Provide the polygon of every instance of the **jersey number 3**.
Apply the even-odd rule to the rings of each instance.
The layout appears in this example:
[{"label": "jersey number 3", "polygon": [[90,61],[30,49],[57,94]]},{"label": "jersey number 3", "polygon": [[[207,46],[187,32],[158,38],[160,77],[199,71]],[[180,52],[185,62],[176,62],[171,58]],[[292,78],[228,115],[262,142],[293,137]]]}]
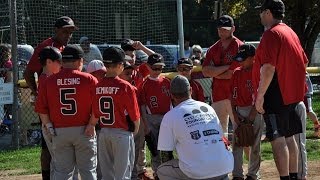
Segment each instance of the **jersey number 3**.
[{"label": "jersey number 3", "polygon": [[60,88],[60,102],[62,106],[60,109],[62,114],[65,115],[75,115],[77,112],[77,107],[76,100],[73,98],[68,97],[69,95],[76,94],[76,89],[74,88]]},{"label": "jersey number 3", "polygon": [[104,115],[100,117],[100,122],[105,125],[110,125],[114,124],[115,120],[114,115],[114,107],[113,98],[109,96],[101,96],[99,100],[99,111]]}]

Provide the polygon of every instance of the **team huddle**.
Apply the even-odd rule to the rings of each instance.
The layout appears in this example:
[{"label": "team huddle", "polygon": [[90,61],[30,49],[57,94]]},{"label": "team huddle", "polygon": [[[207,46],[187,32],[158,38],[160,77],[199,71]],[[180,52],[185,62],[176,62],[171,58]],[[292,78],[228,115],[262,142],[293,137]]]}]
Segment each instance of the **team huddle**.
[{"label": "team huddle", "polygon": [[[42,175],[43,179],[76,179],[79,172],[81,179],[88,180],[102,179],[107,180],[133,179],[217,179],[226,180],[231,175],[234,180],[243,179],[261,179],[259,172],[261,160],[260,144],[264,123],[266,124],[266,137],[271,143],[280,179],[305,179],[307,175],[305,141],[306,109],[303,102],[307,87],[305,79],[307,59],[296,34],[282,20],[284,16],[284,3],[280,0],[266,0],[260,8],[261,23],[266,27],[257,50],[252,44],[245,44],[233,35],[235,28],[233,19],[227,15],[221,16],[217,22],[219,40],[209,48],[202,66],[203,76],[212,78],[212,106],[206,104],[203,90],[201,84],[192,78],[191,73],[195,62],[186,56],[178,60],[176,69],[179,75],[170,80],[161,74],[165,65],[163,56],[144,46],[141,42],[128,39],[122,40],[121,47],[109,47],[96,59],[87,60],[86,49],[77,45],[68,44],[74,31],[78,29],[71,18],[64,16],[57,19],[55,23],[55,35],[38,44],[25,72],[25,78],[34,96],[36,96],[35,110],[39,115],[42,125],[43,140],[42,144],[41,161]],[[146,174],[145,161],[145,141],[151,153],[152,176]],[[135,65],[135,50],[143,50],[148,56],[145,63]],[[232,151],[227,137],[229,118],[232,123],[233,130]],[[247,175],[243,169],[243,152],[245,152],[249,161]],[[38,85],[35,81],[34,73],[39,73]],[[177,153],[179,159],[174,159],[173,150]],[[80,43],[88,41],[86,37],[80,39]]]}]

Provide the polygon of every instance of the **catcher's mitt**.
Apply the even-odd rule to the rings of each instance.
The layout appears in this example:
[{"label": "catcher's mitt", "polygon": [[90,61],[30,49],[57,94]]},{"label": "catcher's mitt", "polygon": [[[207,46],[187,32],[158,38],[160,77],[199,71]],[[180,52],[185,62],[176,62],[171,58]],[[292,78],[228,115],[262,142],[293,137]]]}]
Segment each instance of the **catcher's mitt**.
[{"label": "catcher's mitt", "polygon": [[244,120],[243,122],[242,120],[235,131],[235,143],[237,146],[244,147],[252,146],[254,143],[255,138],[254,133],[253,123],[249,120]]}]

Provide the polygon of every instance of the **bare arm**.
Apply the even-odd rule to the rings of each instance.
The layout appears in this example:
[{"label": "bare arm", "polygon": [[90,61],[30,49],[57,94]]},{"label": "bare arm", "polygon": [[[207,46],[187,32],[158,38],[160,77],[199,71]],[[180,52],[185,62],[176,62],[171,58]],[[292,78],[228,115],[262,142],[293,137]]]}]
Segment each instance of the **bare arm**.
[{"label": "bare arm", "polygon": [[152,50],[143,45],[140,41],[135,41],[133,45],[134,48],[138,50],[142,50],[144,52],[149,56],[152,54],[156,53]]},{"label": "bare arm", "polygon": [[31,90],[33,95],[37,96],[37,86],[34,75],[34,72],[31,71],[27,68],[24,73],[24,77],[26,81],[26,82]]},{"label": "bare arm", "polygon": [[96,118],[93,113],[92,113],[89,121],[86,127],[85,131],[85,135],[90,136],[90,137],[95,135],[95,127],[99,119],[100,118]]},{"label": "bare arm", "polygon": [[13,72],[11,71],[7,71],[6,76],[6,82],[4,83],[13,82]]},{"label": "bare arm", "polygon": [[135,121],[134,122],[134,130],[133,134],[135,135],[138,134],[139,129],[140,125],[140,119],[139,119]]},{"label": "bare arm", "polygon": [[215,77],[225,72],[229,69],[230,65],[225,65],[223,66],[207,66],[203,67],[202,72],[205,77]]},{"label": "bare arm", "polygon": [[261,67],[260,72],[260,79],[257,96],[256,103],[255,102],[256,109],[258,112],[263,114],[265,112],[263,108],[264,98],[264,96],[272,80],[273,76],[275,72],[275,67],[270,64],[265,64]]},{"label": "bare arm", "polygon": [[43,114],[39,113],[39,117],[40,117],[42,123],[45,125],[49,123],[51,123],[50,119],[48,114]]},{"label": "bare arm", "polygon": [[233,74],[233,71],[232,70],[228,70],[223,73],[215,77],[215,78],[220,79],[231,79]]}]

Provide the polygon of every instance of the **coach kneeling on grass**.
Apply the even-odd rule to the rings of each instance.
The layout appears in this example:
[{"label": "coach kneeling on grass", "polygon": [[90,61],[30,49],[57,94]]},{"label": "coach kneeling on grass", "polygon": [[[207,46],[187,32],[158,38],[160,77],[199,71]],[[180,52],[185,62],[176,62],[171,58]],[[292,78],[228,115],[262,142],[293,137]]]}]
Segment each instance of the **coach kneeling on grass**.
[{"label": "coach kneeling on grass", "polygon": [[[228,179],[227,174],[233,170],[233,165],[234,163],[232,154],[227,148],[223,140],[223,134],[220,122],[213,108],[205,103],[191,99],[191,93],[192,91],[188,79],[178,74],[171,82],[170,91],[175,107],[165,114],[161,124],[158,142],[158,148],[161,152],[162,163],[157,170],[158,176],[161,180],[186,179],[212,179],[223,180]],[[172,150],[176,150],[179,160],[173,159]]]}]

